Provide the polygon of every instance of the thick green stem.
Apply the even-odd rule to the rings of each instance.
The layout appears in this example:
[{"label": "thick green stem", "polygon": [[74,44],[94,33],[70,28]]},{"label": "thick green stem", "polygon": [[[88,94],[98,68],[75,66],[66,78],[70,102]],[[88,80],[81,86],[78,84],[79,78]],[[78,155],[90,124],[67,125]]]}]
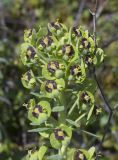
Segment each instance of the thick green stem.
[{"label": "thick green stem", "polygon": [[63,148],[59,149],[58,154],[63,157],[63,160],[67,160],[67,146],[63,146],[61,147]]},{"label": "thick green stem", "polygon": [[67,105],[66,107],[66,96],[64,91],[62,94],[61,92],[60,99],[60,105],[63,105],[64,107],[64,111],[60,112],[59,115],[59,123],[61,124],[65,124],[66,122],[66,111],[67,113],[66,109]]},{"label": "thick green stem", "polygon": [[[62,92],[60,96],[60,105],[63,105],[64,107],[64,111],[60,112],[59,115],[59,124],[66,124],[66,122],[67,110],[66,97],[65,92]],[[62,146],[62,147],[59,151],[59,156],[60,154],[63,158],[63,160],[66,160],[67,158],[67,146]]]}]

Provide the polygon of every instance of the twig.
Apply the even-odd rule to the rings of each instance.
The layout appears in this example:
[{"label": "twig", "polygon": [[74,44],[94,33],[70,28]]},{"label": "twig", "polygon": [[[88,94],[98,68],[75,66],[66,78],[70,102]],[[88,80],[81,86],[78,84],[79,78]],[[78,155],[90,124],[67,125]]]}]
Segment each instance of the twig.
[{"label": "twig", "polygon": [[107,4],[109,0],[105,0],[101,2],[103,3],[100,5],[100,3],[96,14],[96,18],[97,20],[100,16],[103,10]]},{"label": "twig", "polygon": [[85,6],[87,0],[81,0],[81,2],[77,13],[75,19],[74,26],[77,26],[81,17],[82,12]]},{"label": "twig", "polygon": [[[114,130],[113,133],[114,136],[117,143],[118,143],[118,131],[116,130]],[[115,123],[115,121],[112,117],[112,121],[111,122],[113,126],[117,125]]]},{"label": "twig", "polygon": [[9,106],[11,106],[11,104],[10,100],[5,97],[1,96],[0,97],[0,101],[5,103]]},{"label": "twig", "polygon": [[89,10],[93,17],[93,33],[94,37],[95,49],[94,54],[96,54],[97,44],[96,36],[97,38],[96,31],[96,15],[98,3],[98,0],[96,0],[95,3],[95,9],[93,13],[91,10]]},{"label": "twig", "polygon": [[111,44],[116,41],[118,41],[118,35],[109,40],[105,42],[102,43],[104,44],[100,46],[103,48],[106,48],[107,47]]},{"label": "twig", "polygon": [[[100,91],[100,92],[105,104],[106,104],[107,108],[108,108],[109,116],[108,120],[106,124],[104,133],[98,149],[101,150],[102,146],[103,143],[106,135],[109,128],[109,124],[110,124],[113,112],[111,107],[108,102],[106,98],[103,90],[100,84],[98,78],[97,80],[96,69],[94,66],[93,70],[94,78]],[[98,2],[98,0],[96,0],[95,12],[94,13],[91,11],[90,11],[93,16],[93,31],[94,37],[95,49],[94,54],[96,54],[97,45],[96,36],[97,36],[96,33],[96,14]]]},{"label": "twig", "polygon": [[99,149],[101,149],[103,143],[108,130],[109,130],[109,124],[110,124],[113,113],[113,111],[110,105],[109,106],[109,102],[107,100],[103,90],[97,78],[96,71],[94,68],[94,77],[97,83],[99,89],[102,97],[105,103],[107,108],[108,108],[108,111],[109,117],[105,127],[105,131],[99,146]]}]

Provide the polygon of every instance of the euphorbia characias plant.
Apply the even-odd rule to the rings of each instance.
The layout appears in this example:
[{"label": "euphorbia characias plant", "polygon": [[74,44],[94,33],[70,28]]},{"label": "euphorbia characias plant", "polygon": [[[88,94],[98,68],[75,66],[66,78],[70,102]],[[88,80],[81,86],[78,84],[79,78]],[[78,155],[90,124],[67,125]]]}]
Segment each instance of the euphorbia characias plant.
[{"label": "euphorbia characias plant", "polygon": [[39,31],[29,29],[25,31],[24,38],[24,42],[21,47],[21,59],[23,63],[27,68],[27,72],[22,76],[22,83],[26,88],[30,90],[32,97],[27,104],[28,114],[28,118],[31,122],[31,125],[35,126],[35,129],[32,129],[31,132],[38,132],[44,141],[37,151],[27,156],[27,159],[32,160],[95,160],[95,147],[92,147],[88,150],[83,149],[74,147],[72,140],[73,139],[72,132],[80,130],[81,126],[84,126],[88,124],[92,116],[94,116],[93,112],[95,111],[95,101],[94,96],[96,89],[96,84],[94,80],[93,75],[89,73],[91,72],[93,67],[98,66],[102,62],[104,57],[103,50],[97,46],[96,53],[94,55],[95,45],[92,35],[86,30],[82,27],[67,28],[66,26],[58,21],[49,23],[47,27],[39,27]]}]

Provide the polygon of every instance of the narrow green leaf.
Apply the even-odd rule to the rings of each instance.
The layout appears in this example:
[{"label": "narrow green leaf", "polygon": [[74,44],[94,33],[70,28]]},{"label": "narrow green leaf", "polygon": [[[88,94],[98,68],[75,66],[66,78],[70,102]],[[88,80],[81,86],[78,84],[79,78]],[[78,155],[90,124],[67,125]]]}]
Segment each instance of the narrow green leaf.
[{"label": "narrow green leaf", "polygon": [[36,97],[40,98],[44,98],[44,96],[39,94],[39,93],[30,92],[30,94],[35,96]]},{"label": "narrow green leaf", "polygon": [[95,152],[95,147],[91,147],[88,151],[90,155],[89,158],[89,160],[91,160],[91,159],[93,156]]},{"label": "narrow green leaf", "polygon": [[62,160],[63,157],[57,154],[58,155],[54,155],[47,157],[47,160]]},{"label": "narrow green leaf", "polygon": [[89,120],[93,112],[94,108],[94,104],[93,104],[89,112],[87,118],[87,122]]},{"label": "narrow green leaf", "polygon": [[41,132],[49,130],[51,128],[38,128],[30,130],[27,132]]},{"label": "narrow green leaf", "polygon": [[69,111],[68,114],[69,116],[71,114],[77,105],[79,100],[79,97],[78,97]]},{"label": "narrow green leaf", "polygon": [[64,111],[64,106],[57,106],[53,108],[52,111],[53,112],[59,112]]},{"label": "narrow green leaf", "polygon": [[91,136],[98,138],[99,138],[101,137],[94,134],[84,130],[80,130],[83,132]]},{"label": "narrow green leaf", "polygon": [[76,119],[75,123],[76,122],[79,122],[84,116],[85,118],[86,113],[84,113],[80,116],[78,117],[80,118]]},{"label": "narrow green leaf", "polygon": [[77,126],[75,127],[80,127],[80,125],[74,121],[70,120],[71,119],[66,119],[66,121],[72,125]]},{"label": "narrow green leaf", "polygon": [[83,149],[79,149],[86,157],[87,160],[88,160],[90,155],[89,154],[87,150]]},{"label": "narrow green leaf", "polygon": [[47,150],[47,147],[45,146],[41,146],[38,152],[38,158],[39,160],[43,160],[43,158]]}]

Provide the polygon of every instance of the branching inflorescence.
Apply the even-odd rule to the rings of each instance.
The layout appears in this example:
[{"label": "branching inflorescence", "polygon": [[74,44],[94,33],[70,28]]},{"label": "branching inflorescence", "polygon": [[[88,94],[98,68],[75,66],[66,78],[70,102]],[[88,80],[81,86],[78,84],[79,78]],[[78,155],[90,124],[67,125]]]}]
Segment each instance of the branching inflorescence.
[{"label": "branching inflorescence", "polygon": [[[86,30],[82,27],[72,28],[68,29],[65,25],[58,22],[49,23],[47,28],[40,27],[38,31],[32,30],[26,30],[24,36],[24,42],[21,47],[21,59],[24,65],[27,66],[27,72],[22,76],[22,80],[23,86],[30,90],[32,95],[34,98],[30,99],[27,105],[28,113],[28,118],[31,122],[31,125],[36,126],[36,129],[30,130],[33,132],[38,132],[44,140],[43,144],[41,144],[40,149],[34,153],[30,156],[28,155],[29,159],[36,159],[42,160],[46,159],[55,160],[59,160],[63,159],[68,160],[95,160],[94,156],[95,148],[91,147],[88,151],[84,149],[77,148],[70,144],[73,138],[72,133],[74,131],[78,131],[80,127],[88,124],[95,109],[95,101],[94,96],[96,89],[97,85],[94,79],[93,75],[90,74],[90,69],[91,71],[94,66],[98,66],[102,62],[104,57],[103,50],[95,44],[93,36]],[[51,148],[54,148],[53,152],[49,153]],[[96,48],[96,54],[94,54],[95,46]]]}]

